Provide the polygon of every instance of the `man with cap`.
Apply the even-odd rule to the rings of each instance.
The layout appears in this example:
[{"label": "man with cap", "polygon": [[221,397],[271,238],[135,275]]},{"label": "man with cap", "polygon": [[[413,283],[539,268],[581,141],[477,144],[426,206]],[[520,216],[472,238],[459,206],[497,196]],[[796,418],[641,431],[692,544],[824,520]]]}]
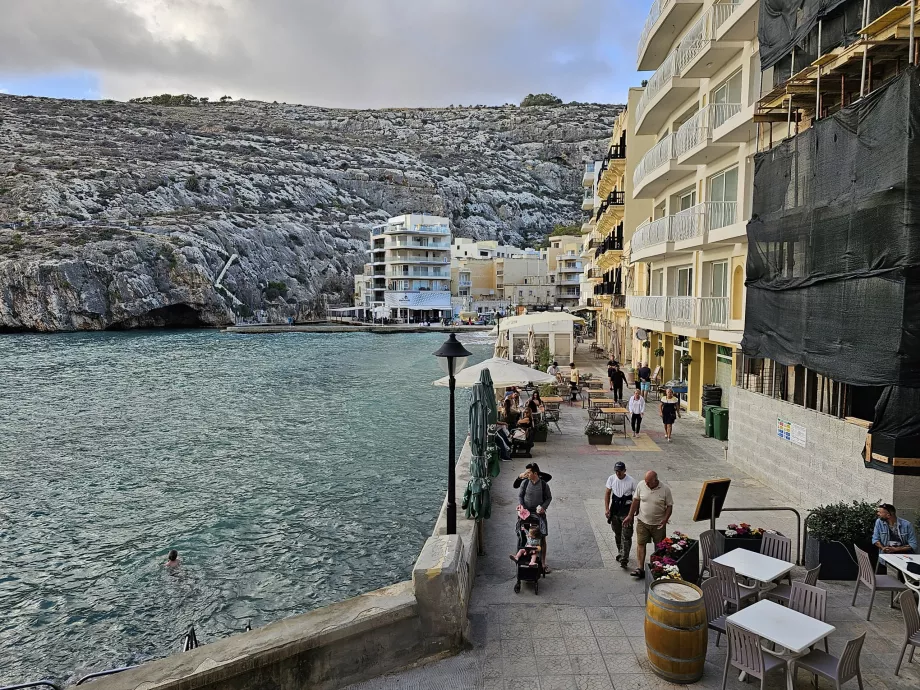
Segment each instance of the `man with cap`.
[{"label": "man with cap", "polygon": [[615,473],[608,478],[604,499],[605,515],[614,533],[618,551],[617,560],[624,569],[628,568],[629,555],[631,549],[634,527],[631,521],[626,526],[622,523],[629,514],[637,484],[635,480],[626,473],[626,464],[619,460],[614,466]]}]

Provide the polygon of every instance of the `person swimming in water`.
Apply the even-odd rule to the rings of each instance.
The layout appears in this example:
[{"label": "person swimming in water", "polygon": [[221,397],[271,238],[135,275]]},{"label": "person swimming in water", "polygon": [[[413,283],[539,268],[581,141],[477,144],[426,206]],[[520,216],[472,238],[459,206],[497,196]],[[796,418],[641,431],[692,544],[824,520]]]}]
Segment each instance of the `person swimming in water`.
[{"label": "person swimming in water", "polygon": [[173,549],[168,552],[168,558],[165,565],[168,567],[175,567],[179,565],[179,556],[177,550]]}]

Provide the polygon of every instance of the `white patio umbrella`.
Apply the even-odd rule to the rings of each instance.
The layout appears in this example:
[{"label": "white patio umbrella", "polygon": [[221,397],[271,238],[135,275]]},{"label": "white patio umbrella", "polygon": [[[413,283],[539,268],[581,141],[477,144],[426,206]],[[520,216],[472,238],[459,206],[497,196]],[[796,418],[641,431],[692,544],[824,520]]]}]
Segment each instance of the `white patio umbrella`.
[{"label": "white patio umbrella", "polygon": [[[495,389],[512,386],[523,386],[529,383],[539,384],[556,382],[556,378],[544,372],[514,363],[509,360],[495,357],[463,370],[455,377],[457,388],[470,388],[479,381],[481,370],[489,369]],[[449,385],[448,377],[444,377],[434,382],[434,385],[445,387]]]},{"label": "white patio umbrella", "polygon": [[494,357],[499,358],[507,359],[509,347],[508,345],[509,341],[508,331],[503,331],[499,334],[494,351]]}]

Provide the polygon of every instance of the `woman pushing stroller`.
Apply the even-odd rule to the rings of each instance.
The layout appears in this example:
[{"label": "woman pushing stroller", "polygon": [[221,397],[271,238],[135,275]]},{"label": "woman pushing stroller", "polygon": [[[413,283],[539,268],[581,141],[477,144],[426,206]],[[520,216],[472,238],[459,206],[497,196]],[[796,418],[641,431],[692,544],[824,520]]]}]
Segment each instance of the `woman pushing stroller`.
[{"label": "woman pushing stroller", "polygon": [[[547,547],[546,538],[548,534],[548,525],[546,515],[546,511],[552,501],[552,494],[547,483],[553,478],[549,474],[541,472],[536,462],[526,465],[525,471],[514,481],[514,488],[519,489],[519,500],[518,513],[522,513],[522,508],[537,517],[540,537],[540,554],[544,568],[544,572],[548,574],[550,570],[547,564]],[[521,534],[522,521],[519,517],[516,527],[516,533]]]}]

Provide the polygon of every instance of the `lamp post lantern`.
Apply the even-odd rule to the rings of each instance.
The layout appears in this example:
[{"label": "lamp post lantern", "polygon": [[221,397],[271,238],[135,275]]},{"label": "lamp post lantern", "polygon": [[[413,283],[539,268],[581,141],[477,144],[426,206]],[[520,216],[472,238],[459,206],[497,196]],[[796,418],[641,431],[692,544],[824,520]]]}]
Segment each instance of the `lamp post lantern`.
[{"label": "lamp post lantern", "polygon": [[456,333],[451,333],[446,342],[433,354],[438,358],[440,367],[447,373],[449,380],[449,446],[447,508],[447,534],[456,534],[455,457],[455,377],[466,365],[470,354],[456,338]]}]

